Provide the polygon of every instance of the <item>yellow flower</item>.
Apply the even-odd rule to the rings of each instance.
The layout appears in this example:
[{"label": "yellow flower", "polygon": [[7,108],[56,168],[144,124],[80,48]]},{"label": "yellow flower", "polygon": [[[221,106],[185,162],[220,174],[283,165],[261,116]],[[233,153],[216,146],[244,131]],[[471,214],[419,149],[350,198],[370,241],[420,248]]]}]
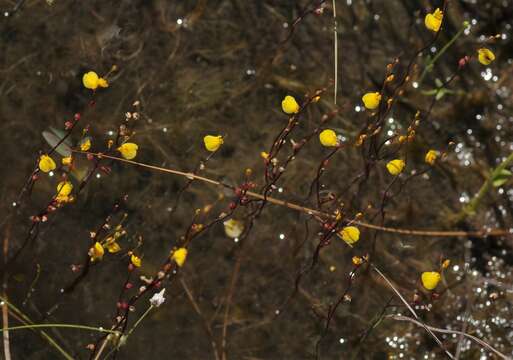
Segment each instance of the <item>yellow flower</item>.
[{"label": "yellow flower", "polygon": [[62,165],[66,166],[70,166],[72,163],[72,157],[70,156],[66,156],[68,157],[63,157],[61,161],[62,161]]},{"label": "yellow flower", "polygon": [[495,54],[490,50],[486,48],[481,48],[479,49],[478,50],[478,61],[483,65],[488,65],[495,60]]},{"label": "yellow flower", "polygon": [[438,156],[438,155],[437,151],[433,150],[430,150],[426,153],[425,158],[425,162],[430,165],[434,165],[435,162]]},{"label": "yellow flower", "polygon": [[80,146],[81,151],[88,151],[91,147],[91,142],[90,138],[86,138],[81,141]]},{"label": "yellow flower", "polygon": [[443,17],[443,12],[438,8],[432,13],[428,13],[425,17],[425,24],[426,28],[432,31],[437,32],[438,32],[442,23]]},{"label": "yellow flower", "polygon": [[72,191],[73,187],[72,183],[68,181],[61,181],[63,182],[59,182],[57,186],[57,197],[68,197]]},{"label": "yellow flower", "polygon": [[358,241],[360,236],[360,232],[358,228],[354,226],[347,226],[342,229],[338,234],[339,238],[340,237],[350,246]]},{"label": "yellow flower", "polygon": [[56,168],[56,164],[54,160],[49,156],[45,154],[40,157],[39,164],[39,169],[43,172],[47,173],[55,169]]},{"label": "yellow flower", "polygon": [[240,221],[233,219],[229,219],[223,223],[225,232],[228,237],[233,238],[238,238],[242,233],[244,229],[244,223]]},{"label": "yellow flower", "polygon": [[121,154],[123,158],[130,160],[135,158],[137,154],[138,146],[137,144],[133,143],[124,143],[117,149]]},{"label": "yellow flower", "polygon": [[260,153],[260,156],[264,159],[268,159],[269,155],[267,152],[263,151]]},{"label": "yellow flower", "polygon": [[109,85],[107,80],[103,78],[99,78],[98,81],[98,86],[104,88],[108,87]]},{"label": "yellow flower", "polygon": [[362,101],[367,109],[372,110],[376,109],[379,105],[381,100],[381,94],[378,92],[371,92],[364,94],[362,97]]},{"label": "yellow flower", "polygon": [[327,129],[322,131],[319,135],[319,139],[322,145],[326,147],[334,147],[338,145],[338,140],[337,135],[334,130],[328,129]]},{"label": "yellow flower", "polygon": [[390,174],[396,176],[400,174],[403,170],[405,166],[405,162],[403,160],[399,159],[394,159],[387,163],[386,167]]},{"label": "yellow flower", "polygon": [[92,248],[90,248],[89,253],[89,255],[91,259],[91,261],[95,261],[100,260],[103,258],[104,253],[104,249],[100,242],[96,242]]},{"label": "yellow flower", "polygon": [[100,77],[94,71],[90,71],[84,74],[82,79],[84,87],[89,88],[87,89],[95,90],[99,87],[104,87],[102,88],[108,87],[108,83],[107,80]]},{"label": "yellow flower", "polygon": [[203,139],[206,150],[213,152],[217,151],[224,142],[222,136],[218,135],[219,136],[207,135]]},{"label": "yellow flower", "polygon": [[300,107],[294,97],[288,95],[282,100],[281,107],[282,105],[282,110],[287,114],[294,114],[299,112]]},{"label": "yellow flower", "polygon": [[175,261],[178,266],[181,267],[184,265],[187,255],[187,249],[185,248],[180,248],[172,252],[170,259],[171,257],[171,260]]},{"label": "yellow flower", "polygon": [[451,262],[450,259],[445,259],[442,263],[442,267],[443,269],[447,269],[450,265]]},{"label": "yellow flower", "polygon": [[422,284],[427,290],[431,290],[435,289],[439,282],[441,278],[441,276],[439,272],[432,271],[434,272],[423,272],[421,276],[421,280]]},{"label": "yellow flower", "polygon": [[364,259],[358,256],[354,256],[353,258],[352,256],[352,261],[353,265],[358,266],[362,264],[364,260],[362,260]]},{"label": "yellow flower", "polygon": [[73,196],[70,195],[71,191],[73,187],[71,183],[66,181],[67,182],[62,182],[58,184],[57,190],[58,192],[55,198],[56,201],[60,203],[65,203],[73,201]]},{"label": "yellow flower", "polygon": [[121,249],[121,248],[118,243],[114,242],[116,241],[110,241],[112,242],[108,242],[105,246],[109,252],[110,253],[116,253],[120,251]]},{"label": "yellow flower", "polygon": [[131,263],[136,267],[140,267],[141,265],[141,258],[133,254],[132,254],[130,258]]}]

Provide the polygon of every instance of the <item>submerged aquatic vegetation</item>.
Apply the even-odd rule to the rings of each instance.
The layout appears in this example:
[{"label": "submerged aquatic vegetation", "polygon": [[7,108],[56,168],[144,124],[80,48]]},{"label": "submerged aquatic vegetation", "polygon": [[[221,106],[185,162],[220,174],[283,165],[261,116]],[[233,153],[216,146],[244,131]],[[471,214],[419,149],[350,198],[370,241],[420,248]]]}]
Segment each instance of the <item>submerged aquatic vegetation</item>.
[{"label": "submerged aquatic vegetation", "polygon": [[[419,2],[341,2],[311,1],[283,4],[223,0],[219,2],[155,2],[141,6],[135,2],[113,5],[55,2],[51,11],[75,24],[69,33],[69,21],[49,22],[49,9],[29,3],[9,21],[0,92],[6,120],[2,136],[7,139],[4,167],[7,214],[3,223],[6,293],[16,308],[7,308],[7,321],[61,326],[42,347],[34,332],[10,331],[11,349],[22,357],[153,358],[228,358],[298,359],[313,355],[319,358],[413,358],[499,356],[513,352],[504,324],[511,320],[509,306],[511,202],[511,82],[507,76],[510,36],[507,7],[491,3],[486,8],[468,2],[463,13],[455,3],[439,1],[431,12]],[[63,329],[74,322],[100,324],[105,328],[81,326],[94,335]],[[82,69],[100,68],[117,63],[115,77]],[[178,339],[180,347],[160,346]],[[105,42],[105,32],[119,30]]]}]

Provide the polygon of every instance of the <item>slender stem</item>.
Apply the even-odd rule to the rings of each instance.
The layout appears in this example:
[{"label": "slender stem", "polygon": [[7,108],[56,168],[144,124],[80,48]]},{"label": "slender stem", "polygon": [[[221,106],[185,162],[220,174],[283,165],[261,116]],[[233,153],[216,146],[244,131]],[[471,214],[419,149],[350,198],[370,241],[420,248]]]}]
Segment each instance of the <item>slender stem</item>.
[{"label": "slender stem", "polygon": [[432,71],[431,70],[435,63],[448,49],[461,35],[463,32],[468,26],[469,25],[465,22],[462,27],[450,40],[426,65],[418,81],[419,85],[421,84],[424,78],[428,71]]},{"label": "slender stem", "polygon": [[[405,235],[414,236],[445,237],[485,237],[493,235],[496,236],[504,236],[510,234],[509,230],[499,229],[495,229],[484,231],[453,231],[431,230],[423,230],[403,229],[393,228],[371,224],[361,221],[353,221],[353,223],[362,227],[379,231]],[[214,185],[230,189],[235,190],[234,186],[218,181],[188,172],[165,168],[116,157],[99,153],[76,151],[74,150],[75,153],[89,154],[101,158],[106,158],[117,161],[149,169],[172,174],[182,176],[187,178],[202,181]],[[260,200],[264,200],[269,203],[286,207],[290,209],[302,212],[308,215],[313,215],[325,218],[335,218],[334,215],[292,203],[253,192],[247,190],[246,195]]]},{"label": "slender stem", "polygon": [[99,332],[116,333],[116,331],[109,330],[107,329],[82,325],[74,324],[27,324],[29,325],[12,326],[14,327],[3,328],[2,331],[6,331],[26,329],[47,328],[69,328],[95,331]]},{"label": "slender stem", "polygon": [[146,310],[136,322],[133,326],[129,331],[127,335],[127,337],[131,335],[132,333],[140,323],[150,312],[154,307],[153,305],[150,305]]},{"label": "slender stem", "polygon": [[338,80],[338,32],[337,28],[336,11],[336,0],[332,0],[333,12],[333,18],[334,26],[333,24],[334,40],[334,103],[336,106],[337,102],[337,98]]},{"label": "slender stem", "polygon": [[[9,311],[14,318],[23,323],[30,324],[32,321],[22,312],[15,306],[8,302],[6,298],[0,296],[0,300],[9,306]],[[47,340],[49,344],[55,348],[66,360],[74,360],[74,358],[70,355],[50,336],[43,330],[40,330],[39,332],[41,336]]]},{"label": "slender stem", "polygon": [[371,268],[375,271],[384,279],[387,284],[400,299],[407,308],[415,318],[419,324],[419,325],[423,327],[430,336],[436,341],[439,346],[445,353],[450,359],[454,359],[454,357],[444,346],[442,342],[433,332],[428,326],[421,322],[419,317],[415,311],[402,295],[392,283],[375,265],[371,263]]},{"label": "slender stem", "polygon": [[419,326],[426,327],[434,332],[438,332],[448,334],[455,334],[464,336],[477,343],[483,347],[494,353],[501,358],[507,360],[511,358],[502,353],[484,341],[474,336],[461,331],[440,328],[429,326],[409,317],[400,315],[390,315],[386,318],[391,318],[395,320],[402,321],[408,321],[415,324]]},{"label": "slender stem", "polygon": [[504,170],[512,164],[513,164],[513,151],[499,166],[492,171],[488,177],[484,182],[479,190],[472,199],[455,217],[454,222],[456,223],[461,221],[470,216],[473,216],[480,205],[482,201],[485,196],[493,187],[493,182],[496,177]]}]

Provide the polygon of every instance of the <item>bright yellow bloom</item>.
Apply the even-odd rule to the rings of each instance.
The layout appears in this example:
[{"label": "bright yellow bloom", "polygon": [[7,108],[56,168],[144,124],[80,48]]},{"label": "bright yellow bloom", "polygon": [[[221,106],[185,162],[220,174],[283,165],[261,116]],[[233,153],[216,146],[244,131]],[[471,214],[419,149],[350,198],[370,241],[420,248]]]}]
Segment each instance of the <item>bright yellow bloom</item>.
[{"label": "bright yellow bloom", "polygon": [[120,251],[121,249],[121,248],[118,243],[114,242],[116,241],[110,241],[112,242],[108,242],[105,246],[109,252],[110,253],[116,253]]},{"label": "bright yellow bloom", "polygon": [[425,162],[430,165],[434,165],[435,162],[438,156],[438,155],[437,151],[433,150],[430,150],[426,153],[425,158]]},{"label": "bright yellow bloom", "polygon": [[342,238],[348,245],[352,245],[358,241],[360,236],[360,232],[358,228],[354,226],[347,226],[342,229],[338,234],[338,236]]},{"label": "bright yellow bloom", "polygon": [[478,61],[483,65],[488,65],[495,60],[495,54],[490,50],[486,48],[481,48],[479,49],[478,50]]},{"label": "bright yellow bloom", "polygon": [[64,203],[72,201],[73,199],[70,195],[72,191],[73,187],[72,183],[68,181],[61,181],[57,186],[57,196],[56,194],[55,200],[60,203]]},{"label": "bright yellow bloom", "polygon": [[282,100],[281,107],[282,105],[282,110],[287,114],[294,114],[299,112],[300,107],[294,97],[288,95]]},{"label": "bright yellow bloom", "polygon": [[187,249],[185,248],[180,248],[172,252],[170,259],[171,257],[171,260],[175,261],[178,266],[181,267],[183,266],[186,260],[187,254]]},{"label": "bright yellow bloom", "polygon": [[72,157],[70,156],[66,156],[68,157],[63,157],[61,161],[62,161],[62,165],[66,166],[70,166],[72,163]]},{"label": "bright yellow bloom", "polygon": [[57,186],[57,193],[60,195],[66,196],[70,194],[72,192],[73,186],[71,182],[67,181],[61,181]]},{"label": "bright yellow bloom", "polygon": [[378,92],[371,92],[364,94],[362,97],[362,101],[367,109],[372,110],[376,109],[379,105],[382,97],[380,93]]},{"label": "bright yellow bloom", "polygon": [[439,282],[441,278],[441,276],[439,272],[432,271],[434,272],[423,272],[421,276],[421,280],[422,284],[427,290],[431,290],[435,289]]},{"label": "bright yellow bloom", "polygon": [[56,164],[54,160],[49,156],[45,154],[40,157],[39,164],[39,169],[43,172],[47,173],[55,169],[56,168]]},{"label": "bright yellow bloom", "polygon": [[438,8],[432,13],[428,13],[425,17],[425,24],[426,28],[434,32],[438,32],[442,23],[443,17],[443,12]]},{"label": "bright yellow bloom", "polygon": [[352,261],[353,265],[358,266],[362,264],[364,260],[363,259],[363,258],[358,256],[354,256],[353,258],[352,256]]},{"label": "bright yellow bloom", "polygon": [[326,147],[334,147],[338,145],[338,140],[337,135],[334,130],[328,129],[327,129],[322,131],[319,135],[319,139],[322,145]]},{"label": "bright yellow bloom", "polygon": [[90,71],[84,74],[82,79],[84,87],[89,88],[87,89],[95,90],[99,87],[103,87],[104,88],[108,87],[108,83],[107,80],[100,77],[94,71]]},{"label": "bright yellow bloom", "polygon": [[91,147],[91,142],[90,138],[86,138],[80,143],[80,147],[81,151],[88,151]]},{"label": "bright yellow bloom", "polygon": [[136,267],[140,267],[142,262],[140,257],[136,256],[137,255],[132,254],[130,258],[131,263]]},{"label": "bright yellow bloom", "polygon": [[89,253],[89,255],[91,259],[91,261],[95,261],[100,260],[103,258],[104,253],[104,249],[100,242],[96,242],[92,248],[90,248]]},{"label": "bright yellow bloom", "polygon": [[117,149],[121,154],[123,158],[130,160],[135,158],[137,154],[138,146],[137,144],[133,143],[124,143]]},{"label": "bright yellow bloom", "polygon": [[264,159],[268,159],[269,155],[267,152],[263,151],[260,153],[260,156]]},{"label": "bright yellow bloom", "polygon": [[403,170],[405,166],[405,164],[404,160],[398,159],[394,159],[387,163],[386,167],[390,174],[396,176],[400,174]]},{"label": "bright yellow bloom", "polygon": [[205,149],[211,152],[213,152],[217,151],[224,142],[223,137],[219,135],[218,136],[208,135],[203,138]]}]

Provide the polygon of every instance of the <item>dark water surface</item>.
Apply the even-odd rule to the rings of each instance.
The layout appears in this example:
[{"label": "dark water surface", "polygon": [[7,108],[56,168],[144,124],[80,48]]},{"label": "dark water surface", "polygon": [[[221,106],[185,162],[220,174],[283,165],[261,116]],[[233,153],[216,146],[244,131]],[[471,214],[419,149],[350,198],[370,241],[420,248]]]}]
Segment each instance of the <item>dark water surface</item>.
[{"label": "dark water surface", "polygon": [[[337,228],[355,220],[396,229],[471,231],[513,228],[511,178],[503,172],[504,183],[486,190],[474,214],[460,215],[493,170],[512,153],[513,0],[449,1],[438,37],[424,27],[425,14],[445,5],[443,1],[336,0],[338,40],[337,101],[334,105],[334,42],[333,1],[153,0],[83,1],[24,1],[0,0],[0,143],[2,267],[3,299],[10,302],[8,324],[77,324],[110,329],[130,305],[126,325],[115,328],[126,335],[148,307],[154,288],[132,302],[146,282],[164,270],[165,304],[150,311],[118,348],[112,338],[101,351],[102,332],[71,328],[46,328],[44,333],[73,358],[138,359],[442,359],[448,357],[421,324],[471,333],[507,356],[513,356],[512,235],[482,237],[428,234],[424,236],[359,226],[362,237],[352,248],[329,232],[338,208],[342,216]],[[124,131],[140,147],[135,161],[198,174],[227,184],[220,186],[106,159],[97,162],[77,153],[74,171],[67,175],[74,186],[75,201],[47,214],[47,221],[33,223],[32,216],[44,217],[63,173],[60,154],[52,153],[60,168],[29,180],[40,153],[48,153],[60,135],[77,112],[81,117],[67,141],[74,148],[85,135],[91,137],[93,152],[107,152],[109,139],[119,146]],[[275,170],[285,169],[269,195],[299,205],[292,208],[273,203],[246,201],[230,188],[253,182],[255,193],[265,188],[263,151],[268,152],[289,119],[279,105],[287,93],[306,105],[318,89],[323,91],[319,100],[304,107],[278,155]],[[64,357],[39,330],[9,330],[11,359],[56,359]],[[457,334],[436,333],[446,350],[461,359],[493,359],[501,357]],[[88,252],[95,239],[105,241],[119,226],[121,251],[91,265]],[[381,111],[374,115],[363,107],[361,96],[367,91],[381,91],[388,66],[395,78],[384,86]],[[419,279],[423,271],[438,271],[444,258],[451,261],[435,291],[424,290]],[[318,142],[318,127],[336,130],[343,147],[332,154]],[[93,92],[82,85],[82,74],[92,70],[107,77],[110,87]],[[183,246],[189,248],[185,265],[178,269],[164,267],[171,249]],[[227,236],[221,219],[228,215],[243,224],[245,230],[236,240]],[[211,158],[203,146],[204,135],[224,135],[224,145]],[[375,266],[382,272],[420,317],[421,325],[397,319],[397,315],[413,316]],[[406,171],[396,179],[386,171],[386,162],[395,158],[406,159]],[[497,59],[485,67],[476,60],[478,47],[492,48]],[[431,167],[423,161],[429,148],[445,154]],[[129,250],[142,258],[142,267],[129,271]],[[355,267],[351,258],[368,254],[371,263]],[[397,138],[407,135],[409,126],[415,127],[415,138],[400,145]],[[455,35],[456,39],[429,69],[428,65]],[[43,131],[53,131],[54,143],[46,142]],[[301,207],[322,211],[334,217],[309,213]],[[394,106],[386,112],[386,99],[394,97]],[[354,145],[363,133],[368,135],[361,145]],[[419,57],[414,53],[429,44]]]}]

